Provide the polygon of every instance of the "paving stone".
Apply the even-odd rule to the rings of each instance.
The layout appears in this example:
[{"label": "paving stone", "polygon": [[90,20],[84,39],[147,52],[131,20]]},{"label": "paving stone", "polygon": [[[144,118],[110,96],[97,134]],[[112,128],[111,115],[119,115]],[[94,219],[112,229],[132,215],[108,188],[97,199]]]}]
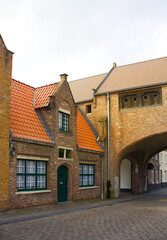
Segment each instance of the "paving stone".
[{"label": "paving stone", "polygon": [[[71,206],[63,205],[57,208],[57,213],[63,213],[56,215],[56,206],[43,207],[33,208],[29,208],[29,220],[20,221],[19,216],[23,219],[27,217],[27,209],[14,210],[13,218],[19,221],[11,223],[4,222],[4,224],[0,225],[0,240],[17,240],[30,239],[36,240],[40,239],[77,240],[92,240],[96,239],[105,240],[111,239],[118,240],[160,240],[167,240],[167,234],[166,222],[167,216],[167,191],[151,194],[153,195],[148,194],[135,198],[130,198],[129,201],[122,201],[118,200],[114,202],[108,201],[99,201],[80,203],[73,203]],[[12,210],[9,215],[9,212],[0,213],[0,221],[2,224],[2,217],[5,216],[5,221],[12,219]],[[48,216],[47,215],[50,211],[52,207],[55,212],[55,214]],[[43,216],[35,219],[30,219],[31,216]],[[63,211],[64,206],[65,206],[65,210]],[[34,215],[34,209],[36,214]]]}]

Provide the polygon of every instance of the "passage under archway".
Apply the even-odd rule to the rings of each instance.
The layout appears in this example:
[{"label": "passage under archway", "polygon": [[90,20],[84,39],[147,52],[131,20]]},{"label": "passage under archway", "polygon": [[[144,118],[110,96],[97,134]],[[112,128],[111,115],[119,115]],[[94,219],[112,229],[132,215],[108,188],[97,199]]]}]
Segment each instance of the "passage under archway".
[{"label": "passage under archway", "polygon": [[131,165],[131,161],[127,159],[123,159],[121,163],[120,170],[120,190],[123,191],[131,191],[132,181],[132,176]]}]

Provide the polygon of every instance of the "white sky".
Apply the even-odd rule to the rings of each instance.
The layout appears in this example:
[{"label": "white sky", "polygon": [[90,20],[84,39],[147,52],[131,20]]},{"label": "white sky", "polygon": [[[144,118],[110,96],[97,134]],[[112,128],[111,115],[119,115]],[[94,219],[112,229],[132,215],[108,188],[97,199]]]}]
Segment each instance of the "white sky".
[{"label": "white sky", "polygon": [[69,75],[68,80],[74,80],[107,72],[111,69],[113,62],[116,62],[118,66],[150,59],[167,56],[167,0],[64,0],[0,0],[0,32],[5,42],[8,49],[14,52],[13,65],[13,78],[35,87],[52,83],[60,80],[59,74],[66,73]]}]

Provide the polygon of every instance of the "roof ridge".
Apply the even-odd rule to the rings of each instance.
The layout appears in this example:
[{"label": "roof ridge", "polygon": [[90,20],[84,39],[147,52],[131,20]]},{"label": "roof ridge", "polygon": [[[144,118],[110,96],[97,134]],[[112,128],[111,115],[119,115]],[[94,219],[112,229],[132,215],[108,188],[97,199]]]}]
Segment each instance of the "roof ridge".
[{"label": "roof ridge", "polygon": [[125,67],[131,65],[139,64],[147,62],[154,61],[162,59],[167,58],[167,56],[163,57],[161,57],[147,60],[145,60],[137,62],[127,64],[119,66],[116,66],[116,68]]},{"label": "roof ridge", "polygon": [[69,82],[69,83],[78,81],[90,78],[95,77],[109,73],[107,72],[105,73],[94,75],[87,77],[82,78],[70,81]]},{"label": "roof ridge", "polygon": [[34,87],[25,83],[20,81],[13,78],[12,77],[12,81],[15,81],[21,84],[25,85],[34,89],[36,89]]},{"label": "roof ridge", "polygon": [[95,95],[98,90],[103,84],[110,74],[115,68],[115,66],[113,66],[104,78],[97,87],[94,92]]},{"label": "roof ridge", "polygon": [[38,87],[35,88],[35,90],[39,88],[46,87],[57,84],[61,83],[60,82],[56,82],[54,83],[53,83],[45,85]]}]

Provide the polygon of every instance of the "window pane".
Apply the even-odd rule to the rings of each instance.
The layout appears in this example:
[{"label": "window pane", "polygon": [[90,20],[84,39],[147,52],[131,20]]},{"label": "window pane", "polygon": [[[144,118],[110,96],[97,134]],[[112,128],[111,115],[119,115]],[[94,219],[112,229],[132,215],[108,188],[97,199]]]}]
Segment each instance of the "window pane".
[{"label": "window pane", "polygon": [[79,186],[82,186],[82,176],[79,176]]},{"label": "window pane", "polygon": [[45,174],[46,172],[46,163],[41,161],[42,162],[37,161],[37,172],[38,174],[41,173]]},{"label": "window pane", "polygon": [[64,149],[59,149],[59,158],[64,158]]},{"label": "window pane", "polygon": [[66,158],[69,158],[70,160],[71,156],[71,150],[66,150]]},{"label": "window pane", "polygon": [[60,111],[59,116],[59,129],[63,130],[62,129],[62,113]]},{"label": "window pane", "polygon": [[93,176],[89,176],[89,185],[93,185]]},{"label": "window pane", "polygon": [[68,131],[69,127],[68,129],[68,120],[69,116],[67,114],[63,114],[63,129],[64,131]]},{"label": "window pane", "polygon": [[83,176],[83,186],[88,185],[88,176]]},{"label": "window pane", "polygon": [[24,189],[24,184],[25,186],[24,182],[25,184],[24,180],[24,176],[17,176],[17,189]]},{"label": "window pane", "polygon": [[89,165],[89,174],[93,174],[94,170],[94,166],[93,165]]},{"label": "window pane", "polygon": [[25,164],[24,166],[25,162],[24,160],[17,160],[17,173],[24,173],[25,171]]},{"label": "window pane", "polygon": [[83,165],[83,174],[88,174],[88,165]]},{"label": "window pane", "polygon": [[46,177],[44,176],[37,176],[37,188],[45,188],[46,186]]},{"label": "window pane", "polygon": [[26,187],[29,189],[34,189],[35,187],[35,176],[27,176],[26,179]]},{"label": "window pane", "polygon": [[35,161],[26,161],[26,172],[29,173],[35,173]]},{"label": "window pane", "polygon": [[80,163],[79,168],[79,174],[82,174],[82,165]]}]

